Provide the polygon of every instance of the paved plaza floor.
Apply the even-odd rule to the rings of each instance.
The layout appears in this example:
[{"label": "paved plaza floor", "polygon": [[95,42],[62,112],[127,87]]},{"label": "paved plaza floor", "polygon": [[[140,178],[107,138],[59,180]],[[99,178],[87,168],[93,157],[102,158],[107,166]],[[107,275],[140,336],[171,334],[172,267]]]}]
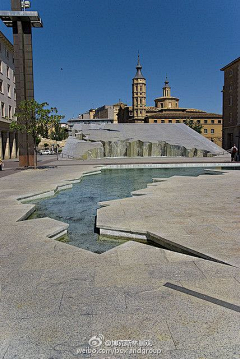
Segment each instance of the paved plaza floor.
[{"label": "paved plaza floor", "polygon": [[[48,218],[24,220],[34,209],[32,204],[22,203],[17,199],[39,194],[43,196],[53,194],[55,190],[68,187],[86,172],[95,171],[101,164],[160,163],[183,163],[186,159],[181,158],[157,159],[117,159],[97,161],[52,161],[43,169],[21,171],[15,170],[0,179],[0,270],[1,286],[0,359],[43,359],[106,358],[215,359],[240,359],[240,261],[239,190],[240,172],[227,170],[225,174],[217,176],[175,177],[155,182],[131,198],[110,202],[98,211],[98,226],[121,231],[147,233],[161,241],[189,251],[194,255],[188,255],[165,249],[130,241],[100,255],[62,243],[51,238],[67,230],[67,224]],[[229,162],[229,155],[222,158],[197,159],[206,162]],[[196,159],[188,159],[190,163]]]}]

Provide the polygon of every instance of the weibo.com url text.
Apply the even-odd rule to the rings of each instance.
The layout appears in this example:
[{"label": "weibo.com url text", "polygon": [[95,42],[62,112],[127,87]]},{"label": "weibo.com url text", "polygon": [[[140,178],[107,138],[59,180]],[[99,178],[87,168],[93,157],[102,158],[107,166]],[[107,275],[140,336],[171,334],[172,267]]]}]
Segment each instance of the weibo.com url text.
[{"label": "weibo.com url text", "polygon": [[146,354],[150,355],[152,354],[157,355],[161,353],[162,351],[161,349],[147,348],[126,348],[128,349],[120,348],[78,348],[77,350],[77,354],[104,354],[108,355],[123,354],[137,354],[146,355]]}]

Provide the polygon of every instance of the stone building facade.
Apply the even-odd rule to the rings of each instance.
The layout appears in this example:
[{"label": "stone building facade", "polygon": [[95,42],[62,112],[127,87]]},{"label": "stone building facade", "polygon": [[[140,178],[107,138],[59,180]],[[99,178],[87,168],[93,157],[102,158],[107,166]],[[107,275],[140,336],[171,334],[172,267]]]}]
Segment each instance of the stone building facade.
[{"label": "stone building facade", "polygon": [[17,157],[17,137],[15,132],[9,130],[9,126],[11,121],[15,120],[14,116],[16,108],[16,92],[15,87],[14,64],[14,57],[13,46],[11,42],[6,38],[4,34],[0,31],[0,158],[8,159]]},{"label": "stone building facade", "polygon": [[144,121],[146,114],[146,80],[143,76],[141,71],[142,67],[140,63],[139,54],[138,57],[138,62],[136,67],[137,71],[135,76],[132,81],[132,114],[135,122],[144,122]]},{"label": "stone building facade", "polygon": [[100,107],[95,110],[94,118],[97,119],[109,119],[113,120],[113,123],[118,123],[118,119],[117,115],[121,104],[123,103],[121,102],[111,105],[105,105]]},{"label": "stone building facade", "polygon": [[73,118],[68,120],[68,122],[71,128],[73,124],[82,123],[88,124],[93,123],[118,123],[118,116],[119,108],[122,106],[126,107],[125,106],[127,105],[123,103],[119,101],[119,102],[112,105],[104,105],[95,109],[91,109],[88,111],[84,113],[78,115],[78,118]]},{"label": "stone building facade", "polygon": [[[222,115],[207,112],[195,109],[181,108],[179,106],[179,98],[175,97],[171,95],[171,88],[168,79],[166,78],[163,89],[162,96],[155,99],[155,106],[146,106],[146,102],[144,102],[144,118],[140,118],[137,111],[137,118],[135,112],[137,106],[133,106],[141,102],[137,96],[138,92],[135,92],[133,86],[133,105],[131,106],[121,105],[118,114],[118,123],[135,123],[140,122],[157,124],[158,123],[184,123],[188,120],[192,120],[202,125],[202,135],[216,144],[221,147],[222,145]],[[141,78],[141,66],[138,60],[137,70],[137,74],[140,73],[137,77]],[[144,95],[146,100],[146,89]],[[141,108],[137,108],[138,112]]]},{"label": "stone building facade", "polygon": [[81,119],[93,119],[95,114],[95,109],[90,109],[89,111],[81,114],[79,114],[78,118]]},{"label": "stone building facade", "polygon": [[239,149],[240,145],[240,141],[239,139],[240,133],[240,86],[240,57],[222,68],[221,71],[224,71],[223,101],[223,148],[230,149],[235,143]]}]

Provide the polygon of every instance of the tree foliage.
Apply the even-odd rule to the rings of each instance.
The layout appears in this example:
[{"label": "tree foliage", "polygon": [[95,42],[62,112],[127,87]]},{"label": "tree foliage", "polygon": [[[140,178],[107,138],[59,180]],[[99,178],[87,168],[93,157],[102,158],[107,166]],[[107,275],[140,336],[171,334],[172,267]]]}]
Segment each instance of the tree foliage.
[{"label": "tree foliage", "polygon": [[64,128],[62,128],[60,123],[57,123],[54,127],[51,132],[50,137],[52,140],[61,141],[65,140],[68,136],[68,130]]},{"label": "tree foliage", "polygon": [[202,132],[202,130],[203,126],[199,123],[198,122],[191,119],[186,119],[186,121],[184,123],[191,128],[197,132],[201,134]]},{"label": "tree foliage", "polygon": [[39,103],[34,100],[28,100],[22,101],[18,107],[18,112],[16,113],[17,121],[13,121],[9,127],[14,130],[29,134],[33,137],[35,148],[36,146],[37,138],[40,136],[48,135],[50,129],[58,125],[61,120],[65,116],[58,115],[57,109],[53,107],[47,109],[48,103]]},{"label": "tree foliage", "polygon": [[33,137],[35,155],[36,153],[36,148],[39,141],[39,137],[46,135],[47,138],[50,130],[59,124],[61,120],[65,116],[58,115],[58,110],[54,107],[48,108],[49,104],[45,102],[40,104],[33,99],[31,100],[26,100],[21,102],[18,107],[18,110],[15,115],[17,117],[17,121],[14,121],[10,124],[10,128],[19,132],[28,134]]}]

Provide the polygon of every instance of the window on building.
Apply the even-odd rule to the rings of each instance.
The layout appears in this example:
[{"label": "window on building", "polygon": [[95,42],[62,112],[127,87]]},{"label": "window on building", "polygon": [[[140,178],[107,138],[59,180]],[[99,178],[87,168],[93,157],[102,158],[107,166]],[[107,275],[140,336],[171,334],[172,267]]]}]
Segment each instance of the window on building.
[{"label": "window on building", "polygon": [[140,116],[142,113],[142,111],[140,111]]},{"label": "window on building", "polygon": [[2,50],[2,45],[0,41],[0,53]]},{"label": "window on building", "polygon": [[207,134],[208,132],[208,130],[206,129],[204,129],[204,134]]},{"label": "window on building", "polygon": [[169,120],[168,123],[172,123],[172,120]]},{"label": "window on building", "polygon": [[176,123],[180,123],[180,121],[178,120],[176,120]]},{"label": "window on building", "polygon": [[233,70],[231,68],[229,71],[229,76],[232,76],[233,74]]},{"label": "window on building", "polygon": [[9,58],[9,52],[6,48],[6,57]]},{"label": "window on building", "polygon": [[8,65],[7,68],[7,78],[10,78],[10,69]]},{"label": "window on building", "polygon": [[157,120],[154,120],[154,123],[157,123]]},{"label": "window on building", "polygon": [[211,134],[214,134],[214,129],[211,129]]},{"label": "window on building", "polygon": [[3,93],[3,82],[4,81],[0,80],[0,92]]},{"label": "window on building", "polygon": [[1,103],[1,116],[4,117],[5,117],[5,105],[2,101]]},{"label": "window on building", "polygon": [[183,123],[186,123],[186,120],[183,120]]},{"label": "window on building", "polygon": [[165,120],[161,120],[161,123],[165,123]]},{"label": "window on building", "polygon": [[9,119],[12,119],[12,108],[9,104]]},{"label": "window on building", "polygon": [[169,101],[169,106],[167,107],[171,108],[172,107],[172,103],[170,102]]},{"label": "window on building", "polygon": [[211,124],[214,124],[215,121],[213,120],[211,120]]},{"label": "window on building", "polygon": [[232,120],[232,113],[230,113],[229,116],[229,121],[231,124]]},{"label": "window on building", "polygon": [[16,102],[16,89],[14,87],[14,99]]},{"label": "window on building", "polygon": [[135,91],[137,91],[137,86],[135,86]]},{"label": "window on building", "polygon": [[197,123],[200,124],[200,120],[197,120]]},{"label": "window on building", "polygon": [[161,103],[161,108],[163,108],[163,103]]},{"label": "window on building", "polygon": [[229,106],[232,106],[232,96],[230,96],[229,99]]},{"label": "window on building", "polygon": [[233,89],[233,87],[232,82],[229,86],[229,91],[232,91]]},{"label": "window on building", "polygon": [[142,99],[140,97],[140,104],[142,104]]},{"label": "window on building", "polygon": [[11,88],[9,84],[7,85],[8,91],[8,97],[11,97]]},{"label": "window on building", "polygon": [[204,120],[204,124],[207,124],[209,122],[206,120]]},{"label": "window on building", "polygon": [[2,61],[0,59],[0,71],[2,74],[3,66]]},{"label": "window on building", "polygon": [[142,86],[140,86],[140,92],[142,92]]},{"label": "window on building", "polygon": [[221,124],[221,120],[218,120],[218,124]]}]

